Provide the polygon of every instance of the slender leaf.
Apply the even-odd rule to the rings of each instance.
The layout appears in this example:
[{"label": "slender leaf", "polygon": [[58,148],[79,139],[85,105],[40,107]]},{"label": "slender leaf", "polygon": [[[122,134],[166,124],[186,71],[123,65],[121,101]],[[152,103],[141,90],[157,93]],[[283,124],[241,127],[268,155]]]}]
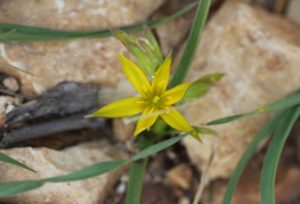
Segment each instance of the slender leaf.
[{"label": "slender leaf", "polygon": [[[76,38],[93,37],[100,38],[113,36],[112,35],[111,29],[107,29],[92,31],[83,32],[79,31],[64,31],[45,28],[27,26],[23,25],[12,24],[0,23],[0,42],[15,41],[35,41],[56,40],[71,39]],[[188,12],[195,7],[196,3],[192,3],[185,6],[179,10],[172,14],[164,18],[156,20],[136,24],[126,25],[119,28],[118,29],[128,32],[140,30],[143,30],[145,26],[150,28],[154,28],[171,21]]]},{"label": "slender leaf", "polygon": [[81,180],[86,179],[100,175],[113,170],[121,166],[127,162],[128,161],[122,160],[119,160],[115,161],[110,161],[98,163],[94,164],[79,170],[62,176],[58,176],[45,179],[44,180],[44,181],[49,182],[64,182]]},{"label": "slender leaf", "polygon": [[192,26],[191,31],[188,37],[186,46],[182,56],[171,81],[170,83],[170,87],[173,87],[183,82],[190,67],[200,41],[201,37],[202,31],[204,27],[208,13],[211,4],[211,0],[199,0],[199,2],[197,12]]},{"label": "slender leaf", "polygon": [[253,112],[248,112],[250,113],[239,114],[226,117],[214,120],[207,123],[208,126],[217,125],[223,124],[235,121],[243,118],[247,116],[250,116],[256,114]]},{"label": "slender leaf", "polygon": [[24,164],[12,158],[5,154],[0,152],[0,161],[7,163],[12,164],[25,169],[35,172],[35,171]]},{"label": "slender leaf", "polygon": [[32,190],[38,188],[42,186],[48,182],[67,182],[76,181],[93,177],[101,175],[105,173],[113,170],[129,162],[135,162],[138,160],[145,158],[154,154],[176,143],[189,134],[187,132],[186,134],[180,135],[176,137],[169,139],[148,147],[141,151],[135,155],[129,160],[122,160],[102,162],[91,165],[79,170],[69,173],[65,175],[46,178],[38,180],[13,181],[12,182],[0,183],[0,197],[12,196]]},{"label": "slender leaf", "polygon": [[279,124],[280,124],[289,117],[289,112],[291,109],[287,110],[285,110],[279,113],[268,123],[260,130],[256,136],[248,146],[237,165],[231,176],[226,189],[223,199],[222,203],[225,204],[230,204],[235,190],[241,175],[250,159],[255,153],[258,146],[261,142],[272,134],[277,128]]},{"label": "slender leaf", "polygon": [[197,133],[202,134],[215,136],[218,135],[217,131],[214,130],[210,128],[203,127],[193,126],[193,127],[196,131]]},{"label": "slender leaf", "polygon": [[275,181],[276,173],[281,154],[285,143],[291,131],[294,124],[300,115],[300,105],[296,108],[291,110],[289,116],[282,123],[276,131],[270,142],[263,164],[260,182],[261,199],[262,203],[269,204],[275,204]]},{"label": "slender leaf", "polygon": [[140,159],[142,159],[155,154],[160,151],[169,147],[178,142],[188,135],[188,133],[184,134],[183,134],[161,142],[154,145],[148,147],[144,149],[135,155],[131,158],[132,161],[136,161]]},{"label": "slender leaf", "polygon": [[277,111],[285,109],[291,107],[295,105],[300,104],[300,92],[296,92],[298,93],[291,95],[287,97],[277,101],[270,104],[246,113],[234,115],[218,119],[208,122],[207,125],[219,125],[235,121],[236,120],[242,119],[244,117],[253,115],[263,113],[274,111]]},{"label": "slender leaf", "polygon": [[101,175],[109,171],[111,171],[117,168],[126,163],[126,161],[124,160],[120,160],[116,161],[113,161],[97,163],[89,166],[77,171],[61,176],[52,177],[39,180],[35,180],[15,181],[3,183],[0,183],[0,197],[5,197],[12,196],[32,190],[33,190],[42,186],[46,183],[49,182],[67,182],[80,180],[90,178],[92,177]]},{"label": "slender leaf", "polygon": [[147,164],[147,160],[145,159],[143,160],[135,161],[131,163],[130,167],[129,178],[128,186],[126,194],[126,204],[138,204],[140,203],[142,188],[145,172]]},{"label": "slender leaf", "polygon": [[184,96],[182,99],[183,102],[187,101],[200,98],[201,97],[205,94],[214,86],[216,82],[220,80],[224,75],[223,73],[212,73],[214,74],[209,74],[204,76],[193,82],[192,83],[186,91]]},{"label": "slender leaf", "polygon": [[32,180],[29,180],[25,181],[16,181],[4,183],[0,183],[0,197],[5,197],[14,196],[20,193],[21,193],[36,189],[44,185],[44,183],[43,181],[35,180],[37,181]]},{"label": "slender leaf", "polygon": [[280,110],[296,105],[300,104],[300,92],[296,92],[296,93],[282,99],[268,105],[262,107],[256,110],[254,110],[258,113],[263,113],[267,112]]}]

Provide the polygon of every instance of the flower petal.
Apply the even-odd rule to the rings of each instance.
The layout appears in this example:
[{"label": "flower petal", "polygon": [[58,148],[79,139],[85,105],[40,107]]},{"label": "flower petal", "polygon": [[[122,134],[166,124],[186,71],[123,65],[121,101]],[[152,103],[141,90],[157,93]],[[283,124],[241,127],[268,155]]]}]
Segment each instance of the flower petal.
[{"label": "flower petal", "polygon": [[170,73],[171,59],[172,61],[171,55],[168,55],[166,59],[164,61],[160,66],[156,72],[156,73],[152,81],[152,87],[156,95],[159,95],[165,91],[167,87],[169,79]]},{"label": "flower petal", "polygon": [[166,106],[172,105],[176,103],[181,100],[190,84],[191,83],[187,82],[182,84],[181,84],[163,93],[162,96],[164,99],[164,105],[168,105]]},{"label": "flower petal", "polygon": [[138,93],[139,93],[143,96],[146,96],[146,92],[150,90],[150,85],[148,80],[146,76],[140,68],[128,59],[123,55],[119,55],[122,66],[124,72],[126,76],[130,83],[131,83]]},{"label": "flower petal", "polygon": [[134,115],[139,113],[143,111],[144,107],[143,100],[142,102],[140,97],[135,97],[133,98],[128,98],[119,100],[109,104],[103,107],[91,114],[92,117],[106,117],[110,118],[125,117]]},{"label": "flower petal", "polygon": [[182,114],[177,111],[174,107],[168,107],[168,113],[162,114],[161,116],[165,122],[173,128],[178,130],[185,131],[191,131],[194,129],[191,126],[182,115]]},{"label": "flower petal", "polygon": [[154,124],[158,117],[158,113],[157,115],[153,110],[149,109],[146,109],[141,116],[141,117],[138,122],[134,133],[134,136],[136,136],[143,131],[150,127]]}]

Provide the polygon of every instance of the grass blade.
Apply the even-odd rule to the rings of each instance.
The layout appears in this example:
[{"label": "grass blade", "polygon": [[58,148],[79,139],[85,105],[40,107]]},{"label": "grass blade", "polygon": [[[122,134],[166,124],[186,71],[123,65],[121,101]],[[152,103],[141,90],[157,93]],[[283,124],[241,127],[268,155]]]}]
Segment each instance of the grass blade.
[{"label": "grass blade", "polygon": [[5,154],[0,152],[0,161],[14,165],[28,170],[35,172],[35,171],[24,164],[12,158]]},{"label": "grass blade", "polygon": [[[111,37],[112,35],[111,29],[104,29],[100,30],[83,32],[79,31],[78,32],[74,31],[64,31],[45,28],[27,26],[23,25],[14,24],[0,23],[0,42],[15,41],[37,41],[56,40],[60,40],[78,38],[89,37],[102,38],[107,37]],[[149,21],[147,22],[128,25],[122,26],[118,29],[128,32],[143,30],[146,26],[150,28],[154,28],[171,21],[183,15],[188,12],[195,7],[196,3],[192,3],[185,6],[179,10],[172,14],[164,18],[156,20]]]},{"label": "grass blade", "polygon": [[[178,142],[188,135],[188,133],[186,133],[161,142],[146,148],[135,155],[129,160],[122,160],[102,162],[94,164],[73,172],[69,173],[65,175],[46,178],[38,180],[15,181],[3,183],[0,183],[0,197],[12,196],[32,190],[40,187],[44,185],[45,183],[50,182],[54,183],[61,182],[67,182],[76,181],[93,177],[98,176],[113,170],[129,162],[136,162],[141,159],[145,158],[154,154]],[[137,180],[133,182],[136,184],[143,181]]]},{"label": "grass blade", "polygon": [[300,104],[300,92],[298,92],[294,94],[282,99],[260,108],[246,113],[229,116],[211,121],[206,124],[207,125],[211,126],[212,125],[219,125],[235,121],[247,116],[274,111],[278,111],[281,110]]},{"label": "grass blade", "polygon": [[260,183],[261,199],[262,203],[271,204],[275,204],[275,181],[276,173],[281,154],[285,143],[291,131],[294,124],[299,117],[300,113],[300,105],[296,109],[292,109],[289,114],[289,117],[286,118],[278,128],[273,136],[269,145],[267,151],[263,164],[263,167],[261,175]]},{"label": "grass blade", "polygon": [[45,179],[44,180],[44,181],[49,182],[61,182],[76,181],[90,178],[96,176],[100,175],[113,170],[121,166],[127,162],[124,160],[118,160],[116,161],[110,161],[98,163],[94,164],[74,172],[70,173],[66,175],[53,177]]},{"label": "grass blade", "polygon": [[255,154],[257,148],[260,143],[274,132],[280,123],[286,119],[289,115],[286,113],[287,111],[282,112],[278,113],[272,120],[261,129],[253,140],[248,146],[237,165],[231,176],[226,189],[223,199],[222,203],[225,204],[230,204],[235,190],[238,183],[240,177],[246,165],[249,161],[251,157]]},{"label": "grass blade", "polygon": [[38,180],[13,181],[12,182],[0,183],[0,197],[5,197],[12,196],[39,188],[48,182],[67,182],[80,180],[90,178],[92,177],[101,175],[109,171],[111,171],[119,167],[127,162],[127,161],[123,160],[119,160],[117,161],[112,161],[97,163],[84,168],[74,172],[61,176],[52,177]]},{"label": "grass blade", "polygon": [[42,181],[33,181],[27,180],[29,181],[18,181],[3,183],[0,184],[0,197],[5,197],[14,196],[20,193],[25,192],[36,189],[44,185],[44,182]]},{"label": "grass blade", "polygon": [[132,161],[137,161],[137,160],[145,158],[149,156],[153,155],[158,152],[169,147],[178,142],[188,135],[189,134],[183,134],[176,137],[170,138],[172,139],[165,140],[161,142],[154,145],[148,147],[142,150],[131,158]]},{"label": "grass blade", "polygon": [[231,122],[241,119],[247,116],[250,116],[256,114],[253,112],[249,112],[247,113],[239,114],[226,117],[214,120],[207,123],[206,125],[210,126],[215,125],[225,124]]},{"label": "grass blade", "polygon": [[225,75],[222,73],[213,73],[204,76],[193,82],[191,84],[186,91],[185,94],[181,100],[185,102],[200,98],[201,97],[205,94],[214,86],[217,81],[221,80],[221,78]]},{"label": "grass blade", "polygon": [[145,172],[147,164],[147,160],[145,159],[143,160],[135,161],[131,163],[130,167],[129,178],[128,188],[126,194],[126,204],[138,204],[140,203],[142,188],[144,177]]},{"label": "grass blade", "polygon": [[173,87],[183,82],[189,69],[195,54],[201,38],[202,31],[204,27],[208,13],[211,4],[211,0],[199,0],[199,3],[196,15],[192,26],[191,31],[188,37],[186,46],[182,56],[170,83],[170,87]]}]

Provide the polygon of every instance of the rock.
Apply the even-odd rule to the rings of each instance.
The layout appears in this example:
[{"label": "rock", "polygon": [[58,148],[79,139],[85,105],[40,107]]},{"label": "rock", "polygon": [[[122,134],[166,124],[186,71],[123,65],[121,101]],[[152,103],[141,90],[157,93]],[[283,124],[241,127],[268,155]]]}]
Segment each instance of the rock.
[{"label": "rock", "polygon": [[[212,18],[205,29],[200,45],[187,80],[192,81],[207,73],[222,72],[226,74],[213,90],[202,98],[188,105],[185,109],[185,115],[192,124],[202,124],[215,119],[252,110],[261,106],[277,100],[300,88],[299,80],[300,52],[300,29],[293,24],[277,16],[272,15],[258,8],[254,8],[244,3],[233,2],[229,1],[225,3],[218,13]],[[269,113],[243,119],[229,124],[213,127],[219,132],[219,141],[209,173],[209,178],[226,177],[230,175],[247,146],[258,131],[270,117]],[[215,140],[211,137],[204,137],[202,144],[189,137],[184,140],[188,153],[193,162],[203,171],[209,159],[212,144]]]},{"label": "rock", "polygon": [[6,114],[11,111],[17,106],[20,105],[20,100],[18,98],[7,96],[0,96],[0,128],[1,126],[2,128],[6,121]]},{"label": "rock", "polygon": [[4,79],[3,82],[4,87],[10,91],[15,92],[19,91],[19,87],[20,89],[17,79],[14,77],[8,77]]},{"label": "rock", "polygon": [[113,132],[115,137],[119,142],[123,142],[123,143],[128,141],[133,138],[134,128],[135,130],[135,125],[132,121],[131,123],[126,121],[125,119],[114,119],[112,125],[113,123]]},{"label": "rock", "polygon": [[[69,172],[79,169],[97,162],[119,159],[124,157],[120,152],[110,146],[105,142],[93,142],[87,143],[67,148],[62,151],[57,151],[46,148],[33,148],[29,147],[21,148],[17,148],[0,151],[24,163],[37,171],[37,174],[5,163],[0,163],[1,182],[16,180],[34,179],[38,179],[52,176],[63,175]],[[1,198],[1,201],[27,204],[32,203],[64,203],[68,204],[79,203],[85,203],[90,204],[95,203],[101,203],[116,181],[119,177],[123,169],[121,168],[100,176],[85,180],[75,182],[61,183],[49,183],[38,189],[10,198]]]},{"label": "rock", "polygon": [[190,167],[186,164],[178,164],[180,165],[176,166],[167,172],[167,178],[169,182],[175,186],[186,190],[190,188],[192,180],[192,171]]},{"label": "rock", "polygon": [[[18,69],[31,74],[22,74],[21,81],[23,92],[28,95],[39,93],[63,81],[69,80],[70,81],[85,82],[101,84],[117,89],[124,78],[118,58],[118,53],[127,53],[124,47],[116,40],[112,38],[107,38],[103,39],[82,39],[66,41],[42,42],[14,43],[1,43],[0,48],[0,53],[2,57],[2,69],[9,70],[20,76]],[[44,1],[34,0],[29,3],[19,0],[13,0],[11,1],[1,2],[0,11],[0,22],[24,24],[28,25],[67,30],[92,30],[112,27],[139,22],[146,20],[149,15],[162,4],[164,0],[153,1],[149,0],[143,1],[134,0],[98,1],[63,0],[51,1]]]},{"label": "rock", "polygon": [[300,7],[300,2],[297,0],[291,0],[288,5],[287,12],[287,14],[288,18],[297,23],[300,24],[300,15],[299,11]]}]

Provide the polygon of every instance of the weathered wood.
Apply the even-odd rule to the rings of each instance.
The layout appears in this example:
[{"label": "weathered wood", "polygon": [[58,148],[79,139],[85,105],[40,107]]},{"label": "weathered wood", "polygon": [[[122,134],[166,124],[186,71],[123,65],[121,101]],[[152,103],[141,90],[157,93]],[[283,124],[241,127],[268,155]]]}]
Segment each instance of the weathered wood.
[{"label": "weathered wood", "polygon": [[105,123],[104,119],[98,118],[92,118],[88,119],[84,118],[85,115],[97,109],[98,107],[98,99],[99,87],[95,86],[71,82],[64,82],[38,96],[37,98],[22,105],[7,114],[7,121],[2,134],[2,138],[0,142],[0,146],[5,147],[13,145],[20,142],[30,140],[30,139],[41,138],[59,133],[75,130],[90,128],[99,128],[105,135],[106,128],[104,127]]},{"label": "weathered wood", "polygon": [[35,120],[39,120],[48,119],[51,117],[62,117],[75,114],[84,112],[87,113],[93,109],[97,108],[98,102],[98,92],[99,88],[95,86],[81,84],[73,82],[64,82],[45,92],[39,96],[34,100],[24,104],[7,114],[7,126],[10,127],[17,123],[22,123]]}]

